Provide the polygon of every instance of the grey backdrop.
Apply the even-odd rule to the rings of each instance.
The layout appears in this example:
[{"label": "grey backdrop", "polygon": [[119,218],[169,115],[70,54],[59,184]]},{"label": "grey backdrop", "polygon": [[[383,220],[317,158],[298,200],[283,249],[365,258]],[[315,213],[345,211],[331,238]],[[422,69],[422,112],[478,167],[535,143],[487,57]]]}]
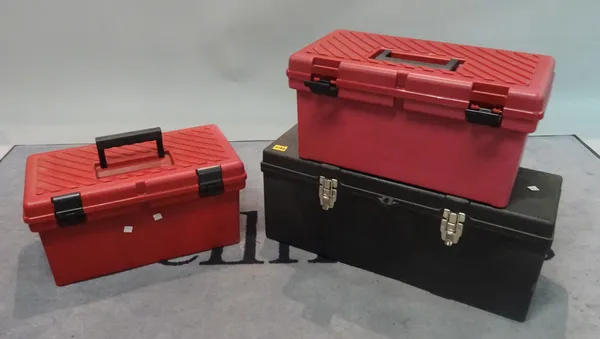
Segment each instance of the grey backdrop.
[{"label": "grey backdrop", "polygon": [[592,0],[532,0],[524,1],[468,0],[438,1],[430,0],[347,1],[304,0],[300,1],[266,0],[193,1],[189,0],[47,0],[1,0],[0,5],[0,143],[90,142],[94,136],[125,130],[158,125],[170,129],[206,123],[218,123],[230,139],[273,139],[292,125],[295,118],[294,94],[287,86],[285,71],[289,54],[337,27],[549,54],[557,58],[557,79],[550,107],[538,132],[543,134],[576,133],[585,138],[600,138],[596,108],[598,100],[600,70],[598,66],[600,29],[598,17],[600,2]]}]

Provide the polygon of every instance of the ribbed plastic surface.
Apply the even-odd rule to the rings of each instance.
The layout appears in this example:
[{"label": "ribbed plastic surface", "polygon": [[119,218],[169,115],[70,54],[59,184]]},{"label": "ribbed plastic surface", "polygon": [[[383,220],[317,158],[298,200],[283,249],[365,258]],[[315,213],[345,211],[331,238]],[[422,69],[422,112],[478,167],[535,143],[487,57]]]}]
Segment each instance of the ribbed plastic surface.
[{"label": "ribbed plastic surface", "polygon": [[[468,80],[483,80],[501,84],[510,85],[529,86],[534,78],[534,74],[544,56],[533,54],[431,41],[352,31],[338,30],[304,48],[299,52],[330,58],[336,58],[342,60],[351,60],[389,66],[400,69],[413,70],[447,75]],[[455,71],[377,60],[372,57],[374,53],[385,48],[400,52],[426,56],[437,56],[447,58],[455,58],[466,61]]]},{"label": "ribbed plastic surface", "polygon": [[198,199],[200,192],[199,184],[208,179],[198,175],[197,170],[219,166],[223,183],[224,193],[239,191],[244,188],[246,176],[244,165],[228,141],[215,124],[161,133],[165,154],[163,158],[159,157],[156,143],[152,141],[106,149],[107,167],[102,169],[95,144],[30,155],[27,160],[24,186],[23,215],[25,222],[31,226],[33,231],[42,231],[56,226],[52,198],[68,194],[80,195],[86,217],[89,222],[120,213],[127,213],[127,208],[139,208],[151,202],[180,204]]},{"label": "ribbed plastic surface", "polygon": [[[61,286],[165,260],[239,243],[239,191],[245,187],[246,175],[243,164],[232,147],[215,124],[162,133],[157,128],[123,133],[97,139],[96,144],[31,155],[27,159],[24,188],[23,219],[31,231],[39,233],[56,285]],[[97,145],[105,149],[107,166],[100,166],[100,158],[97,152]],[[220,166],[208,176],[203,168]],[[157,140],[162,140],[164,153],[157,150]],[[151,139],[155,140],[124,146],[119,145]]]},{"label": "ribbed plastic surface", "polygon": [[[224,147],[226,141],[216,127],[212,125],[163,133],[164,147],[167,153],[173,160],[173,165],[148,169],[139,170],[127,173],[100,178],[97,177],[98,155],[95,145],[86,146],[61,150],[42,154],[34,155],[37,162],[36,170],[37,174],[35,183],[36,195],[50,195],[55,196],[63,192],[71,192],[79,188],[92,186],[135,178],[141,179],[152,176],[161,175],[165,172],[171,172],[183,168],[190,168],[207,167],[230,159],[232,155],[228,144]],[[142,158],[149,159],[157,157],[156,142],[146,142],[137,144],[107,149],[106,154],[109,165],[138,160]]]},{"label": "ribbed plastic surface", "polygon": [[544,116],[553,85],[555,60],[550,56],[369,33],[344,30],[336,30],[290,55],[286,73],[291,88],[297,91],[299,154],[301,158],[324,163],[484,203],[501,208],[507,206],[517,173],[527,134],[535,131],[539,122]]}]

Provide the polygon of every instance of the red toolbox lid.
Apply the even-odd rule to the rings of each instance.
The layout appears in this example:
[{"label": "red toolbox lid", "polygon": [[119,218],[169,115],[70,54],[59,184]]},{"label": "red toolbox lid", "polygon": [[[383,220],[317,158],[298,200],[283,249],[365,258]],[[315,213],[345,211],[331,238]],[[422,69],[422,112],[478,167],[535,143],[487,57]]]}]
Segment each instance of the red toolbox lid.
[{"label": "red toolbox lid", "polygon": [[245,186],[246,174],[243,164],[232,147],[215,124],[162,133],[160,128],[156,128],[96,138],[96,144],[31,155],[27,159],[24,191],[23,218],[34,232],[100,218],[107,214],[126,213],[128,206],[171,197],[188,197],[197,198],[216,195],[226,192],[242,190]]},{"label": "red toolbox lid", "polygon": [[291,88],[301,91],[311,91],[318,94],[389,106],[400,105],[407,111],[420,112],[468,121],[474,111],[490,116],[502,115],[497,122],[489,122],[499,127],[527,132],[533,132],[543,115],[553,85],[555,61],[549,56],[423,40],[344,30],[337,30],[291,55],[287,72]]}]

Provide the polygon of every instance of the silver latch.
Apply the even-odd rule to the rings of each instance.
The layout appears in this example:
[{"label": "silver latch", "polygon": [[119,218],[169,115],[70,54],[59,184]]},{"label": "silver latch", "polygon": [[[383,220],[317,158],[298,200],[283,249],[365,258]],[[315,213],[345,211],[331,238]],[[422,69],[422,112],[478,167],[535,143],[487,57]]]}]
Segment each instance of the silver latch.
[{"label": "silver latch", "polygon": [[464,213],[454,213],[448,209],[444,209],[440,229],[441,233],[441,237],[447,246],[451,246],[457,243],[462,234],[463,228],[463,224],[465,221],[466,217]]},{"label": "silver latch", "polygon": [[337,183],[338,183],[336,179],[330,179],[320,176],[319,181],[320,184],[319,189],[319,195],[320,203],[324,211],[334,207],[335,202],[337,197]]}]

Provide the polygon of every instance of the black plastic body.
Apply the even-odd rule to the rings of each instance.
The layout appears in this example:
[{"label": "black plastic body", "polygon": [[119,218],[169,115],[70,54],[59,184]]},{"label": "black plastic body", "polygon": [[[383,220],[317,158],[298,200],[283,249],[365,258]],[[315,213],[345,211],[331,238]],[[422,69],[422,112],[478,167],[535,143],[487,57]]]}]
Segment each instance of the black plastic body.
[{"label": "black plastic body", "polygon": [[105,150],[109,148],[117,147],[150,141],[156,141],[158,156],[159,158],[163,158],[165,154],[162,137],[162,132],[159,127],[147,129],[100,137],[96,137],[96,145],[99,157],[101,168],[107,168],[108,165],[105,154]]},{"label": "black plastic body", "polygon": [[[296,127],[264,149],[261,167],[264,178],[265,215],[267,237],[335,260],[404,282],[445,298],[452,299],[518,321],[525,321],[534,290],[544,261],[552,245],[562,183],[561,176],[520,168],[510,203],[506,209],[499,209],[458,198],[298,158]],[[441,236],[440,226],[444,209],[467,214],[462,235],[456,244],[447,247]],[[337,199],[333,208],[323,211],[319,201],[319,176],[338,179]],[[273,145],[288,146],[285,152],[274,150]],[[527,188],[535,185],[539,190]]]},{"label": "black plastic body", "polygon": [[83,209],[83,204],[81,196],[79,192],[53,197],[51,200],[53,205],[55,218],[59,227],[68,227],[84,223],[86,220],[86,216]]},{"label": "black plastic body", "polygon": [[407,58],[395,57],[391,50],[384,50],[375,57],[376,60],[380,60],[395,63],[399,63],[408,64],[416,66],[422,66],[432,68],[440,69],[444,69],[450,71],[456,71],[460,64],[460,60],[455,59],[451,59],[445,64],[432,63],[423,61],[411,60]]},{"label": "black plastic body", "polygon": [[224,192],[224,185],[222,175],[222,170],[221,166],[213,166],[215,167],[204,168],[195,170],[198,178],[199,193],[201,197],[213,196],[221,194]]}]

